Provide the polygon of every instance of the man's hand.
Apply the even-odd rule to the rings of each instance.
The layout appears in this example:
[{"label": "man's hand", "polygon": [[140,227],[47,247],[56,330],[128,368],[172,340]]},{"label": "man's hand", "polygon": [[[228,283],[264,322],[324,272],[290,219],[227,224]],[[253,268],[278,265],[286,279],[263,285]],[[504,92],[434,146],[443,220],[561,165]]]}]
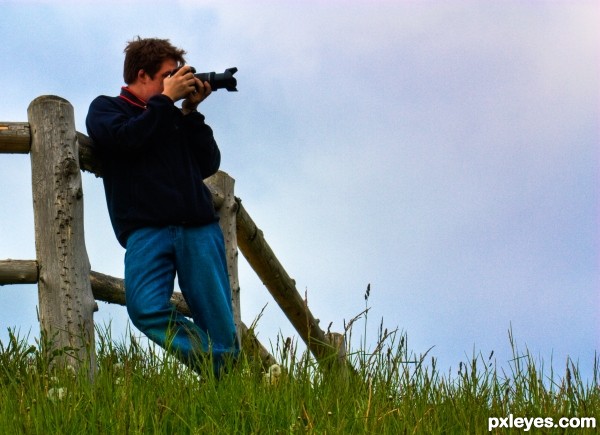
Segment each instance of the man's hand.
[{"label": "man's hand", "polygon": [[189,93],[185,99],[182,104],[182,111],[184,115],[196,110],[197,106],[205,99],[211,94],[212,90],[210,85],[208,81],[203,82],[194,76],[195,82],[195,87],[193,92]]},{"label": "man's hand", "polygon": [[163,81],[163,89],[162,93],[175,102],[187,97],[196,90],[196,86],[199,81],[193,74],[189,66],[184,66],[178,70],[175,74],[165,77]]}]

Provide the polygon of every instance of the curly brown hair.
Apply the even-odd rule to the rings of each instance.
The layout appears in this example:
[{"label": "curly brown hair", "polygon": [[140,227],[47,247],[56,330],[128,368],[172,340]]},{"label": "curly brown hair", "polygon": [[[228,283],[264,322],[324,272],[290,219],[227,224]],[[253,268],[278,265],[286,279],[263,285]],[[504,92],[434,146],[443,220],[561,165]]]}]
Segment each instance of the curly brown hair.
[{"label": "curly brown hair", "polygon": [[163,62],[169,58],[177,62],[179,67],[185,64],[184,55],[187,53],[182,49],[173,46],[168,39],[148,38],[141,39],[139,36],[135,39],[128,42],[124,51],[125,55],[123,76],[125,83],[129,85],[136,80],[138,72],[142,69],[152,78],[159,70]]}]

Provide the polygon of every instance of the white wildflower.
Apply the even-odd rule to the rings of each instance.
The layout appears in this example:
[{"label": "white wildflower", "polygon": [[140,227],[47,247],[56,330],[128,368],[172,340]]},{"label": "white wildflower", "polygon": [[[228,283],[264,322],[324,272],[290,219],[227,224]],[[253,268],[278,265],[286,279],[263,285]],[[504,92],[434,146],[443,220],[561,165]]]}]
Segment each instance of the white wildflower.
[{"label": "white wildflower", "polygon": [[66,368],[66,373],[67,371],[70,375],[75,376],[77,375],[77,370],[73,365],[69,364],[67,364],[65,370]]},{"label": "white wildflower", "polygon": [[48,399],[54,402],[54,401],[61,400],[66,396],[67,392],[66,388],[58,387],[56,388],[50,388],[48,391],[47,395]]},{"label": "white wildflower", "polygon": [[279,378],[281,377],[282,371],[280,365],[276,364],[274,364],[269,367],[268,373],[264,373],[264,381],[266,384],[275,385],[279,382]]}]

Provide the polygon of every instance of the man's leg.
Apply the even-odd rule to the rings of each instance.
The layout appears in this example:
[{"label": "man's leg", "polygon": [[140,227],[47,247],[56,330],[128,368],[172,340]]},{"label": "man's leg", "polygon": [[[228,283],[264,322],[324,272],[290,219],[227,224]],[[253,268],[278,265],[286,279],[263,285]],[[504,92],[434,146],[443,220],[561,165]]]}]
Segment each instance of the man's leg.
[{"label": "man's leg", "polygon": [[175,258],[175,244],[179,231],[177,227],[166,227],[164,228],[146,228],[135,231],[128,239],[125,260],[125,280],[127,309],[133,324],[152,340],[164,348],[174,352],[184,362],[188,364],[198,358],[198,353],[207,353],[209,349],[207,334],[191,321],[175,310],[170,301],[173,292],[176,269]]},{"label": "man's leg", "polygon": [[239,350],[232,310],[231,294],[224,245],[223,235],[217,222],[206,226],[181,229],[181,236],[176,243],[176,255],[177,271],[180,287],[193,315],[194,323],[208,335],[215,366],[217,373],[225,358],[231,357],[236,358]]}]

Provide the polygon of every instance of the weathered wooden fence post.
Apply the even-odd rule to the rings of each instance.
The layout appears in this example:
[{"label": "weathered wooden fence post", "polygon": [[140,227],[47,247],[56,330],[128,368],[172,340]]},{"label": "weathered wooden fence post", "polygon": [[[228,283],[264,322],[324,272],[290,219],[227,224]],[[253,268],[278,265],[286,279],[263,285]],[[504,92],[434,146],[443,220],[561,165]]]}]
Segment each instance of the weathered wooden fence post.
[{"label": "weathered wooden fence post", "polygon": [[41,96],[32,101],[28,109],[28,116],[31,132],[31,159],[36,251],[39,273],[38,289],[39,297],[39,313],[42,333],[49,340],[53,351],[59,351],[54,363],[62,366],[71,365],[77,370],[88,370],[92,380],[96,369],[95,345],[93,315],[96,305],[90,282],[90,265],[85,246],[83,216],[83,195],[73,108],[69,102],[57,96]]}]

